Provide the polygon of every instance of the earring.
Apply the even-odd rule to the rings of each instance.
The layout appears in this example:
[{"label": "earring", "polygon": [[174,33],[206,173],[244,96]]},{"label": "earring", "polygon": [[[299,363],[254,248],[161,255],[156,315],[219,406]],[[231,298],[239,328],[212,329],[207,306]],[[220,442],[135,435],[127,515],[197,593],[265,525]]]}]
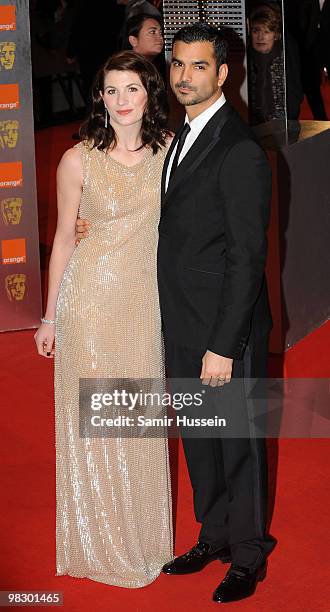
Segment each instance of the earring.
[{"label": "earring", "polygon": [[106,105],[105,107],[105,115],[104,124],[106,130],[108,126],[108,111]]}]

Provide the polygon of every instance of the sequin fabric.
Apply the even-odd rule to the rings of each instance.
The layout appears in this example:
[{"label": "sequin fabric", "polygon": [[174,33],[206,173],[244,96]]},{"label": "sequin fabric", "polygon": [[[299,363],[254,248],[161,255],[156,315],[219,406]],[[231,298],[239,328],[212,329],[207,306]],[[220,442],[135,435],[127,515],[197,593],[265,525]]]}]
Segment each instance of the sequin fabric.
[{"label": "sequin fabric", "polygon": [[107,584],[133,588],[145,586],[158,576],[164,563],[172,559],[172,532],[171,499],[167,438],[79,438],[79,377],[112,378],[163,378],[164,370],[156,269],[156,255],[160,209],[160,190],[161,176],[166,150],[162,149],[155,156],[150,149],[140,162],[129,168],[114,160],[104,152],[89,148],[87,143],[78,143],[82,159],[84,183],[79,215],[91,221],[92,226],[88,237],[79,243],[65,271],[59,293],[56,317],[55,398],[56,446],[56,540],[57,574],[84,577]]}]

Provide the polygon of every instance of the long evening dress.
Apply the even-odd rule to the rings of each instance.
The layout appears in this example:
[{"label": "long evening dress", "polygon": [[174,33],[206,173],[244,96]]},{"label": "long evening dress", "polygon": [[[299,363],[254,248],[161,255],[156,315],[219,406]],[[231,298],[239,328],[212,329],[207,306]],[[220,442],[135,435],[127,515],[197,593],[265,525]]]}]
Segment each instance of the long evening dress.
[{"label": "long evening dress", "polygon": [[172,559],[171,498],[167,438],[109,438],[79,437],[79,409],[78,400],[79,378],[163,378],[164,372],[156,267],[161,175],[166,149],[162,149],[155,155],[147,148],[144,158],[131,168],[111,158],[108,154],[83,142],[76,145],[80,152],[83,166],[83,190],[79,212],[80,217],[89,219],[92,224],[88,237],[82,240],[74,252],[65,271],[58,296],[56,319],[55,392],[56,448],[56,486],[57,500],[56,523],[57,574],[84,577],[108,584],[131,588],[146,586],[158,576],[164,563]]}]

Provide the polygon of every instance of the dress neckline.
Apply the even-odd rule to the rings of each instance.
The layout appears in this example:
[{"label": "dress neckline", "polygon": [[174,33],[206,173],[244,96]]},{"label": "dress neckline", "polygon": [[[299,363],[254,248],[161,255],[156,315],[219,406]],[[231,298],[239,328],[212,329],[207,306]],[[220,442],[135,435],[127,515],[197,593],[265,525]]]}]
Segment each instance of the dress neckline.
[{"label": "dress neckline", "polygon": [[145,154],[141,160],[132,165],[128,165],[121,162],[112,157],[108,154],[103,151],[102,152],[105,156],[106,161],[110,160],[111,161],[118,165],[127,170],[132,170],[138,167],[144,163],[149,156],[150,154],[151,149],[147,147]]}]

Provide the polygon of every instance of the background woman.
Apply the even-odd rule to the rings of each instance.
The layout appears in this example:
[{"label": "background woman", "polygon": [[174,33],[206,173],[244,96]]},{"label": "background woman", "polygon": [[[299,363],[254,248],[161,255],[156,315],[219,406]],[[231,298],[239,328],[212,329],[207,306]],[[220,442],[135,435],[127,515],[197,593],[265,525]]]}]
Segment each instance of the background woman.
[{"label": "background woman", "polygon": [[300,65],[297,45],[292,37],[287,32],[285,44],[285,65],[284,61],[284,52],[282,36],[282,22],[280,9],[275,6],[259,5],[251,13],[249,17],[250,41],[248,52],[249,100],[250,120],[253,126],[274,119],[298,119],[303,95],[300,74]]},{"label": "background woman", "polygon": [[127,49],[131,49],[153,62],[165,80],[166,71],[165,60],[163,53],[164,45],[163,31],[161,19],[156,16],[152,16],[145,14],[139,14],[132,17],[127,21],[123,47]]}]

